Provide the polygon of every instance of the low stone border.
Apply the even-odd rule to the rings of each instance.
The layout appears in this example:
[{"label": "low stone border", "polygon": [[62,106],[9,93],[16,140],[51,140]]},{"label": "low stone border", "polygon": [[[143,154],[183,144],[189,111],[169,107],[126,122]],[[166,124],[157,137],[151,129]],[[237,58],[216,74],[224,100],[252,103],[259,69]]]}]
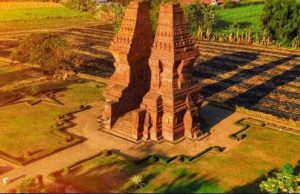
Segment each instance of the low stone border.
[{"label": "low stone border", "polygon": [[18,157],[18,158],[11,156],[7,153],[1,152],[0,150],[0,158],[4,159],[17,165],[23,166],[51,155],[61,151],[67,148],[69,148],[83,142],[85,138],[73,134],[66,131],[66,129],[73,126],[71,122],[72,118],[73,119],[72,115],[79,112],[86,110],[90,108],[90,105],[81,105],[77,107],[76,107],[71,111],[58,117],[55,124],[51,126],[52,132],[59,137],[64,141],[65,145],[63,145],[59,148],[57,149],[44,154],[39,155],[35,155],[37,154],[43,151],[44,150],[40,150],[28,151],[27,152],[25,157]]},{"label": "low stone border", "polygon": [[300,136],[300,130],[293,129],[288,127],[282,126],[277,125],[273,123],[271,123],[257,119],[252,118],[248,117],[249,118],[243,118],[234,123],[236,125],[238,125],[244,127],[240,130],[234,133],[229,135],[229,138],[233,139],[237,141],[241,141],[242,140],[247,136],[244,132],[252,125],[254,125],[267,128],[270,129],[277,130],[283,132],[290,133],[294,135]]},{"label": "low stone border", "polygon": [[[239,120],[234,123],[234,124],[242,127],[242,129],[234,133],[229,135],[228,137],[234,140],[239,141],[243,140],[246,136],[246,134],[244,132],[249,128],[251,123],[247,122],[247,119],[243,118]],[[259,122],[258,120],[255,121]],[[262,126],[261,124],[260,126]]]},{"label": "low stone border", "polygon": [[83,79],[91,80],[93,81],[106,83],[108,79],[107,78],[103,78],[98,76],[88,75],[90,74],[77,73],[76,76]]}]

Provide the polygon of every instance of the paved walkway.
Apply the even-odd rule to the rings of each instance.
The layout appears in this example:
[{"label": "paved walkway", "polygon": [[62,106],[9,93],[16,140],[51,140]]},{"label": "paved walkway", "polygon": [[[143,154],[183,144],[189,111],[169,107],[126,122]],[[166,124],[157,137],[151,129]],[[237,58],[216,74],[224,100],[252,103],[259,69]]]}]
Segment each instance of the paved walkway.
[{"label": "paved walkway", "polygon": [[237,142],[228,138],[228,135],[239,130],[240,127],[232,124],[244,116],[239,113],[233,113],[229,111],[206,105],[203,109],[203,114],[209,121],[212,126],[211,131],[212,135],[201,141],[197,141],[185,140],[175,145],[167,142],[164,142],[160,144],[150,143],[135,144],[111,135],[105,133],[98,130],[99,125],[96,118],[100,113],[102,109],[102,105],[99,103],[93,103],[91,109],[76,114],[73,122],[77,125],[74,127],[69,129],[68,131],[77,135],[83,136],[88,139],[80,144],[67,149],[22,167],[13,165],[5,161],[0,159],[0,166],[6,166],[7,170],[11,170],[0,176],[0,181],[4,177],[9,177],[13,182],[8,185],[4,186],[0,182],[0,192],[8,189],[16,185],[25,175],[31,177],[41,174],[45,177],[52,171],[63,168],[75,162],[96,154],[103,149],[114,149],[132,157],[144,157],[150,154],[156,153],[159,154],[166,154],[170,156],[181,154],[194,155],[199,152],[212,145],[224,146],[228,150],[237,145]]}]

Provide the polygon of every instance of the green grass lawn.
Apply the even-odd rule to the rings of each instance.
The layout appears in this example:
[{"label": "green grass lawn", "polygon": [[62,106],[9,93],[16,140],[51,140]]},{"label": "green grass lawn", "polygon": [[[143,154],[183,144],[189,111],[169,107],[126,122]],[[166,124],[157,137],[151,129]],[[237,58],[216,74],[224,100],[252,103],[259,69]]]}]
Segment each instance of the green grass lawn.
[{"label": "green grass lawn", "polygon": [[89,17],[92,16],[88,13],[84,13],[80,12],[67,8],[60,4],[51,3],[29,2],[0,2],[0,22],[16,21],[33,20],[41,20],[57,18],[61,18],[82,17]]},{"label": "green grass lawn", "polygon": [[[60,176],[58,181],[70,183],[82,189],[90,191],[107,192],[111,191],[134,192],[161,192],[159,193],[190,192],[196,193],[203,192],[259,192],[259,184],[266,173],[279,168],[284,164],[288,162],[296,165],[300,158],[299,154],[300,150],[300,138],[297,136],[257,126],[252,126],[247,131],[247,137],[237,147],[219,154],[208,153],[197,159],[191,163],[176,163],[172,162],[168,164],[145,162],[137,165],[129,162],[115,155],[107,157],[101,156],[80,164],[81,168],[66,176]],[[138,189],[133,188],[129,180],[132,175],[141,175],[144,179],[146,186]]]},{"label": "green grass lawn", "polygon": [[52,30],[56,28],[61,28],[81,26],[83,24],[87,22],[96,22],[95,18],[89,13],[85,13],[70,9],[66,7],[61,4],[55,3],[27,1],[25,2],[0,2],[0,32],[12,32],[22,30],[22,31],[29,30],[37,30],[48,29]]},{"label": "green grass lawn", "polygon": [[230,31],[230,27],[233,27],[233,24],[235,29],[239,27],[242,30],[249,29],[249,28],[254,32],[260,32],[260,16],[264,5],[260,4],[258,5],[249,5],[235,8],[231,9],[217,10],[217,19],[215,29],[218,32],[223,32],[227,33]]},{"label": "green grass lawn", "polygon": [[[220,9],[216,11],[217,17],[216,26],[215,24],[214,30],[217,32],[228,33],[230,32],[229,28],[234,25],[234,29],[237,29],[239,27],[241,31],[243,31],[247,29],[251,29],[252,32],[259,32],[261,31],[260,24],[260,16],[262,12],[264,5],[265,0],[243,0],[241,1],[241,5],[242,6],[229,9]],[[298,3],[300,3],[300,0],[297,0]]]},{"label": "green grass lawn", "polygon": [[[0,150],[9,154],[15,157],[19,157],[27,151],[30,150],[42,149],[46,151],[55,150],[61,147],[61,138],[54,134],[50,128],[55,122],[55,118],[72,110],[79,105],[101,100],[102,96],[101,97],[102,88],[97,87],[98,83],[89,81],[81,82],[75,81],[53,81],[42,84],[41,87],[46,89],[63,88],[63,90],[55,94],[57,99],[65,105],[51,105],[43,103],[30,107],[23,103],[16,104],[0,107]],[[5,73],[0,71],[1,75],[0,76],[5,76]],[[7,75],[13,72],[7,71]]]}]

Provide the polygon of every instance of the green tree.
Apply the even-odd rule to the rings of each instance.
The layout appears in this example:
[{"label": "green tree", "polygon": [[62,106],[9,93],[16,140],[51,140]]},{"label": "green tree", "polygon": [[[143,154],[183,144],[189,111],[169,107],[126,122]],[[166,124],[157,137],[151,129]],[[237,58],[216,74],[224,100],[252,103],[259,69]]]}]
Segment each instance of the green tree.
[{"label": "green tree", "polygon": [[97,5],[95,1],[93,0],[67,0],[67,1],[65,5],[70,8],[73,9],[83,12],[85,12],[96,13],[97,9]]},{"label": "green tree", "polygon": [[211,31],[213,26],[215,22],[215,17],[216,15],[214,9],[210,6],[206,6],[202,3],[199,1],[195,1],[194,3],[186,5],[183,6],[185,15],[185,17],[190,26],[192,31],[194,34],[199,32],[199,30],[203,31],[203,32],[207,31]]},{"label": "green tree", "polygon": [[27,62],[39,65],[43,71],[43,72],[47,72],[52,73],[58,69],[65,69],[70,66],[69,60],[70,56],[69,47],[67,40],[57,33],[38,33],[36,34],[31,34],[27,36],[21,41],[18,47],[14,49],[11,55],[13,61],[16,60],[22,63],[27,63]]},{"label": "green tree", "polygon": [[285,164],[280,172],[276,172],[270,177],[265,181],[263,181],[260,185],[261,190],[265,192],[272,193],[299,193],[300,191],[300,177],[299,175],[295,175],[295,172],[291,164]]},{"label": "green tree", "polygon": [[266,1],[261,18],[262,28],[268,32],[272,38],[283,43],[289,43],[300,34],[300,5],[294,0],[266,0]]}]

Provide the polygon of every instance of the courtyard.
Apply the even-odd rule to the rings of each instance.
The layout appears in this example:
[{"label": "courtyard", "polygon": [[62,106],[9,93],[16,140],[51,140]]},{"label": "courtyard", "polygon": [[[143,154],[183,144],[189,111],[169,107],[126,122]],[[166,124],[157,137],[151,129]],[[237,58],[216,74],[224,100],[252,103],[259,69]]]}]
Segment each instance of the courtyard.
[{"label": "courtyard", "polygon": [[[34,177],[39,174],[44,177],[45,184],[64,184],[69,192],[153,192],[166,193],[185,192],[192,193],[203,192],[234,193],[261,192],[259,185],[272,171],[280,169],[285,163],[290,163],[298,169],[300,165],[299,146],[300,139],[299,120],[300,111],[299,74],[300,51],[287,49],[230,43],[206,40],[198,40],[196,45],[200,52],[197,65],[193,71],[193,78],[202,84],[202,92],[205,97],[205,101],[201,109],[202,120],[206,123],[202,126],[209,133],[200,139],[194,140],[185,139],[174,144],[167,141],[156,143],[150,141],[137,144],[103,132],[99,123],[99,117],[104,110],[105,102],[103,92],[107,87],[106,81],[115,71],[112,54],[107,50],[115,34],[111,23],[97,20],[88,13],[78,12],[53,3],[28,2],[7,4],[0,2],[0,181],[9,178],[9,184],[0,184],[0,192],[6,191],[17,186],[27,177]],[[71,51],[75,56],[75,66],[79,74],[70,76],[65,80],[44,74],[32,64],[11,64],[10,53],[28,33],[45,32],[57,32],[71,42]],[[247,30],[247,26],[253,26],[254,31],[259,31],[258,18],[263,6],[260,2],[256,5],[243,6],[232,9],[217,10],[218,18],[216,32],[229,33],[229,28],[238,17],[237,23],[241,26],[241,30]],[[130,179],[135,176],[142,177],[142,185],[136,187]]]}]

